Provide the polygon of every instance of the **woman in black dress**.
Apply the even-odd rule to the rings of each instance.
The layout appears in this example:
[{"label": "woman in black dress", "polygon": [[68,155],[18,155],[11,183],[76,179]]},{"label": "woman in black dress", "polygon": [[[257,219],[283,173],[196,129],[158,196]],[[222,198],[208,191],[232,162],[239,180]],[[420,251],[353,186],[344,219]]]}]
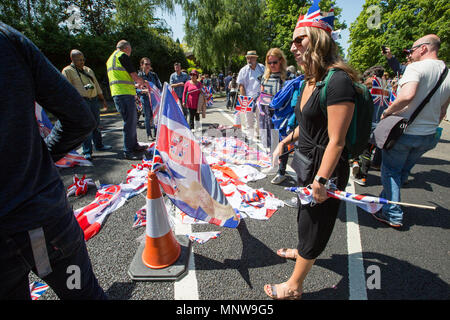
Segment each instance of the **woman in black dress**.
[{"label": "woman in black dress", "polygon": [[[300,205],[298,213],[298,233],[299,241],[296,249],[281,249],[276,253],[282,257],[296,260],[295,268],[290,278],[284,283],[264,286],[264,290],[272,299],[300,299],[303,289],[303,282],[318,256],[323,252],[331,235],[339,209],[340,201],[327,196],[326,187],[328,179],[335,178],[335,183],[340,190],[344,189],[347,185],[349,174],[348,155],[345,146],[345,137],[352,118],[356,93],[353,83],[359,78],[355,71],[345,64],[338,54],[338,48],[331,36],[329,25],[317,23],[302,22],[301,17],[293,34],[291,50],[298,64],[304,71],[306,84],[300,93],[295,111],[299,125],[292,134],[279,143],[274,153],[274,158],[281,154],[284,146],[296,140],[296,148],[293,162],[293,166],[297,173],[299,186],[311,185],[316,205]],[[316,88],[316,83],[324,79],[330,68],[338,68],[328,83],[326,110],[320,106],[320,88]]]}]

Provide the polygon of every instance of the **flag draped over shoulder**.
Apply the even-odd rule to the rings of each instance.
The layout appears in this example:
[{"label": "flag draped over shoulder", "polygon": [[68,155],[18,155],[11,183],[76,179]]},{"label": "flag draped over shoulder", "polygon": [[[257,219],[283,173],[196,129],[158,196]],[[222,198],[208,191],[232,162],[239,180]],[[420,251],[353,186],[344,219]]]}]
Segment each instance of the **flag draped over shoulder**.
[{"label": "flag draped over shoulder", "polygon": [[[54,164],[58,167],[64,168],[73,167],[77,165],[84,166],[92,166],[92,163],[84,158],[84,157],[74,150],[71,151],[58,161]],[[36,103],[35,106],[35,114],[41,136],[43,138],[47,137],[50,133],[53,127],[51,122],[46,114],[44,110],[40,105]]]},{"label": "flag draped over shoulder", "polygon": [[162,188],[170,199],[180,210],[193,218],[221,226],[235,228],[239,223],[239,217],[228,202],[219,185],[210,167],[203,156],[201,149],[189,127],[183,114],[169,90],[169,86],[165,82],[163,91],[156,144],[156,148],[154,160],[158,160],[152,169],[156,172]]}]

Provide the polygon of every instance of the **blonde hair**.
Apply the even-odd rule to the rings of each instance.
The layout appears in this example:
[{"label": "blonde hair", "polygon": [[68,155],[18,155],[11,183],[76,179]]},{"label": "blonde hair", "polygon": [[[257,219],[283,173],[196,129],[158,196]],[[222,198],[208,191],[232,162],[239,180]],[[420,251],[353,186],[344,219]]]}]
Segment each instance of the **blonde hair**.
[{"label": "blonde hair", "polygon": [[269,78],[271,73],[270,68],[268,64],[268,60],[269,56],[275,56],[279,59],[280,63],[280,70],[281,76],[280,76],[283,81],[286,80],[287,74],[287,65],[286,58],[283,52],[278,48],[270,48],[266,55],[265,62],[265,71],[263,77],[266,81]]},{"label": "blonde hair", "polygon": [[359,76],[357,72],[343,61],[342,57],[339,56],[338,46],[332,38],[330,34],[320,28],[310,27],[304,27],[309,40],[309,45],[308,47],[303,55],[303,61],[305,61],[304,72],[305,70],[305,80],[310,80],[321,81],[329,68],[338,68],[346,72],[353,82],[357,82],[359,80]]}]

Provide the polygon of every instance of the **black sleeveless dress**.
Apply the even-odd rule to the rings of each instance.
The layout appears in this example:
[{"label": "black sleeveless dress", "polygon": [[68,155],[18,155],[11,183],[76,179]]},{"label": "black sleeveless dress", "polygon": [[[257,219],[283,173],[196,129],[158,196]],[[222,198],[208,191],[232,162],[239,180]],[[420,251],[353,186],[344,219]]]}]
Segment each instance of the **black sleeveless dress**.
[{"label": "black sleeveless dress", "polygon": [[[296,117],[299,124],[300,131],[292,165],[297,173],[299,186],[305,186],[312,184],[320,166],[325,149],[329,141],[327,126],[328,121],[325,110],[320,108],[320,89],[316,88],[300,112],[301,91],[295,110]],[[306,259],[315,259],[323,252],[331,235],[340,206],[340,200],[329,198],[324,202],[313,206],[307,205],[300,205],[298,213],[298,234],[299,242],[297,248],[300,255]],[[354,102],[356,93],[352,81],[345,72],[340,70],[333,75],[328,84],[327,91],[327,106],[345,102]],[[335,183],[339,190],[344,190],[348,182],[349,174],[348,154],[345,147],[331,178],[335,178]]]}]

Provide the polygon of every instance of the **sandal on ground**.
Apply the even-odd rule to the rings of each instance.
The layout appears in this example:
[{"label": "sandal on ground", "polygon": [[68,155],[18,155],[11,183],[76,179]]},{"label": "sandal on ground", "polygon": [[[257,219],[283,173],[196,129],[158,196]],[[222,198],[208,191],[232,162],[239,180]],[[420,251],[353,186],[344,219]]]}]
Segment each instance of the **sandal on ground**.
[{"label": "sandal on ground", "polygon": [[[302,295],[302,292],[294,291],[287,288],[286,287],[286,282],[285,283],[275,285],[267,284],[264,287],[264,292],[271,298],[275,300],[297,300],[301,299]],[[282,287],[282,289],[279,288]]]},{"label": "sandal on ground", "polygon": [[[282,248],[277,251],[277,255],[283,258],[294,260],[296,260],[297,256],[297,250],[295,249]],[[289,250],[291,251],[288,251]]]}]

